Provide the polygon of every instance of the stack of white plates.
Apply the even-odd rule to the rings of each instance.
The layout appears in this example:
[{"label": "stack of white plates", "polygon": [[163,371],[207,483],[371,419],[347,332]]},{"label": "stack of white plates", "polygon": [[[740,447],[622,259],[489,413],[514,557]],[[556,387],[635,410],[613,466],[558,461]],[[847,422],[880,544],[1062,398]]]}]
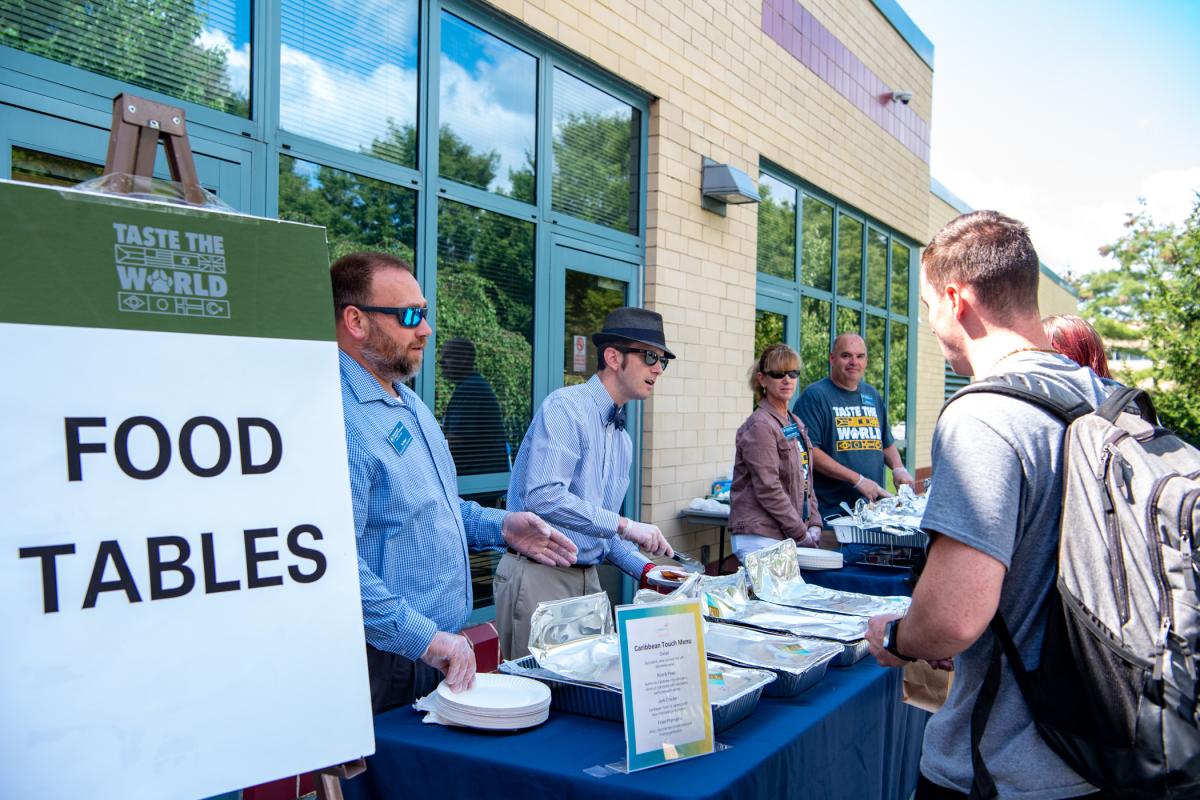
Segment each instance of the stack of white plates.
[{"label": "stack of white plates", "polygon": [[800,568],[810,570],[839,569],[843,567],[843,556],[841,552],[837,551],[803,547],[797,547],[797,560]]},{"label": "stack of white plates", "polygon": [[444,681],[436,690],[438,717],[451,724],[490,730],[516,730],[540,724],[547,719],[551,698],[550,688],[538,681],[523,677],[497,673],[476,674],[473,687],[463,692],[454,693]]}]

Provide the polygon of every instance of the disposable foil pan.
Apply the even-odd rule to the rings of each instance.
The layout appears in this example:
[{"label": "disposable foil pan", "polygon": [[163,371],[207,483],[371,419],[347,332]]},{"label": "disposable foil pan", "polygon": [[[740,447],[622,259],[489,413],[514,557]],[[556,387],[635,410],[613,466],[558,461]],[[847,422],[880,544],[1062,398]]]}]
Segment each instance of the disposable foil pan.
[{"label": "disposable foil pan", "polygon": [[840,643],[767,633],[748,628],[718,623],[708,623],[705,630],[705,645],[710,659],[716,659],[736,665],[769,670],[775,674],[776,680],[765,687],[764,694],[773,697],[786,697],[795,696],[819,682],[824,675],[830,662],[841,656],[845,649]]},{"label": "disposable foil pan", "polygon": [[[611,687],[570,679],[542,667],[533,655],[517,660],[503,662],[498,669],[504,673],[534,678],[547,684],[551,689],[551,708],[559,711],[620,722],[624,717],[621,686]],[[709,661],[709,693],[715,733],[722,731],[753,713],[765,687],[775,680],[775,674],[766,670],[751,669]]]},{"label": "disposable foil pan", "polygon": [[812,610],[868,617],[880,614],[906,615],[911,599],[905,596],[879,596],[841,591],[806,583],[801,574],[796,548],[790,540],[785,540],[776,545],[745,555],[745,567],[753,593],[759,599],[781,605]]},{"label": "disposable foil pan", "polygon": [[740,568],[735,574],[726,576],[689,578],[680,589],[666,596],[645,592],[637,592],[634,603],[653,603],[684,596],[701,596],[704,614],[709,620],[747,627],[773,633],[829,640],[840,644],[844,651],[832,662],[834,666],[845,666],[855,663],[867,653],[865,637],[867,619],[863,617],[791,608],[749,598],[745,570]]}]

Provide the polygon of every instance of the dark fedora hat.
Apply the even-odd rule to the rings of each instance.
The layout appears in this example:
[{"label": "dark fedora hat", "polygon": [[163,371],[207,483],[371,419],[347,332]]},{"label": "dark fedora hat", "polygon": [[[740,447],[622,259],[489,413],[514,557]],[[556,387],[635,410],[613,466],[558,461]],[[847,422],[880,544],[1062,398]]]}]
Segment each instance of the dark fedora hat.
[{"label": "dark fedora hat", "polygon": [[666,346],[661,313],[635,307],[621,307],[609,313],[605,319],[603,329],[592,336],[592,342],[598,348],[616,341],[629,341],[649,345],[662,350],[669,359],[676,357]]}]

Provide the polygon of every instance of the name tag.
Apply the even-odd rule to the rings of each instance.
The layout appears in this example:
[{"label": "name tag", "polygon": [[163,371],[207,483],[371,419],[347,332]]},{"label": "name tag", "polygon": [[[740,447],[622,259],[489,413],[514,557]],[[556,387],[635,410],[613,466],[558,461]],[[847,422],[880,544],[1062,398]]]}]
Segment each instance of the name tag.
[{"label": "name tag", "polygon": [[794,440],[799,439],[800,435],[798,426],[794,423],[785,426],[782,430],[783,434],[787,440]]},{"label": "name tag", "polygon": [[406,450],[413,440],[413,436],[402,423],[397,423],[389,435],[388,439],[391,445],[399,455],[403,455]]}]

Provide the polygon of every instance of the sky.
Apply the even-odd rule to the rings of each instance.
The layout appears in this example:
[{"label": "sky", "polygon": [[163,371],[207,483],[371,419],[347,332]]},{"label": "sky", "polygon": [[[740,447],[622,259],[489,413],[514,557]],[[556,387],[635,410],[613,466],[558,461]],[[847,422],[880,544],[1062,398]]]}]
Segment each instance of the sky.
[{"label": "sky", "polygon": [[994,208],[1028,223],[1042,262],[1061,275],[1085,273],[1113,264],[1096,252],[1122,235],[1127,214],[1136,210],[1141,197],[1156,222],[1181,222],[1193,206],[1200,178],[1200,0],[899,0],[899,4],[934,45],[931,175],[974,209]]}]

